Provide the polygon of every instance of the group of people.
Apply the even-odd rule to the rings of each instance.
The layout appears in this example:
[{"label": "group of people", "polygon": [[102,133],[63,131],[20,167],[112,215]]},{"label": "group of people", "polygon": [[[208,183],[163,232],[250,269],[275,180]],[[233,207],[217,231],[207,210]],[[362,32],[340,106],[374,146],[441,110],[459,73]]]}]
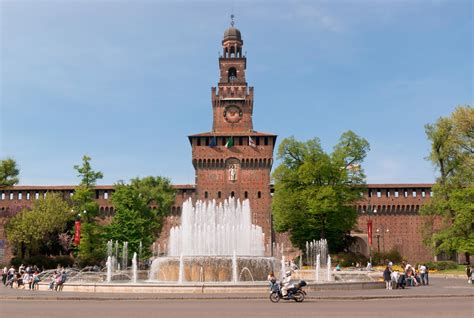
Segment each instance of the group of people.
[{"label": "group of people", "polygon": [[390,290],[394,288],[405,288],[405,286],[412,286],[429,285],[429,270],[427,266],[423,264],[414,267],[411,265],[404,262],[402,264],[403,272],[399,272],[393,269],[393,263],[389,261],[383,273],[383,277],[386,284],[386,289]]},{"label": "group of people", "polygon": [[61,267],[54,271],[54,272],[52,276],[51,275],[51,280],[49,284],[48,290],[55,291],[62,291],[63,286],[67,279],[67,274],[64,268]]},{"label": "group of people", "polygon": [[[30,266],[32,265],[24,266],[22,263],[17,269],[12,265],[10,268],[4,267],[2,271],[2,282],[4,286],[12,288],[35,290],[39,290],[39,283],[41,279],[40,273],[41,273],[40,269],[36,266]],[[66,270],[62,267],[58,267],[51,276],[51,280],[49,286],[49,290],[61,291],[64,283],[66,282],[67,278]]]},{"label": "group of people", "polygon": [[31,266],[29,265],[25,267],[22,263],[17,270],[13,265],[10,268],[4,267],[2,271],[2,282],[4,286],[12,288],[14,287],[19,288],[26,289],[27,285],[29,290],[34,290],[39,288],[38,284],[40,280],[39,273],[40,273],[39,269],[35,266]]}]

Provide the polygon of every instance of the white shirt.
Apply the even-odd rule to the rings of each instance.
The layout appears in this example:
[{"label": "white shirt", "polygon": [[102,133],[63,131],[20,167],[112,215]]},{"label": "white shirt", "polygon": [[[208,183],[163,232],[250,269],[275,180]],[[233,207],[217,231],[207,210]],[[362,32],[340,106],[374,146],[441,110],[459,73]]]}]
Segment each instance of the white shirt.
[{"label": "white shirt", "polygon": [[399,273],[397,271],[393,271],[391,274],[391,280],[395,282],[397,282],[399,277]]},{"label": "white shirt", "polygon": [[419,272],[423,274],[426,273],[426,266],[422,265],[421,265],[419,270],[421,271]]}]

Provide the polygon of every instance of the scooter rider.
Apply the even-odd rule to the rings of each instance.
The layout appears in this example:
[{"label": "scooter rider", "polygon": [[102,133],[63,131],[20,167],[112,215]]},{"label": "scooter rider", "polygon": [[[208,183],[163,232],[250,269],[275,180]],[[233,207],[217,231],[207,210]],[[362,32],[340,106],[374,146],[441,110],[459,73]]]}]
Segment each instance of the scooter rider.
[{"label": "scooter rider", "polygon": [[294,285],[289,283],[291,282],[291,271],[287,271],[285,276],[282,281],[282,286],[281,290],[282,292],[282,296],[286,296],[288,292],[288,289],[294,288]]}]

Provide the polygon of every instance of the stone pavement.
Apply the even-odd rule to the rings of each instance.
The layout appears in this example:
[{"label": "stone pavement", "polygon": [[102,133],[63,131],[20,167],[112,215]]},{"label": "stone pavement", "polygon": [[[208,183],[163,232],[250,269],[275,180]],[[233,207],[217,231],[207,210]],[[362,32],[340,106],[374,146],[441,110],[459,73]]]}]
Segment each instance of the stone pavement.
[{"label": "stone pavement", "polygon": [[[430,277],[430,286],[410,287],[412,288],[390,290],[380,289],[344,290],[335,290],[313,291],[308,292],[307,299],[322,300],[359,300],[382,299],[411,298],[411,299],[424,298],[437,298],[474,297],[474,286],[467,284],[467,280],[455,278]],[[264,299],[268,299],[268,293],[263,293],[259,294],[251,293],[247,294],[239,293],[211,294],[198,294],[200,293],[186,294],[112,293],[61,292],[20,290],[8,288],[0,286],[0,301],[9,300],[96,300],[183,300],[213,299],[214,300]]]}]

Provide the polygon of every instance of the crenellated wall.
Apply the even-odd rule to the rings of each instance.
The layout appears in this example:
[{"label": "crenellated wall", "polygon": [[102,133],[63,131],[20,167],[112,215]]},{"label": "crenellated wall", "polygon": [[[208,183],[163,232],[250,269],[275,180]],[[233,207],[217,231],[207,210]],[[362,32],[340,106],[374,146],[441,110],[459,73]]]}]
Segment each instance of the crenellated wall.
[{"label": "crenellated wall", "polygon": [[[396,249],[411,262],[433,260],[434,257],[429,249],[423,245],[421,233],[424,218],[418,214],[422,205],[431,198],[431,184],[369,184],[367,191],[363,192],[364,197],[356,207],[359,215],[357,227],[354,231],[355,236],[367,237],[367,221],[372,219],[373,235],[372,251],[388,251],[392,249]],[[3,257],[0,257],[0,263],[8,262],[12,255],[5,236],[4,228],[8,218],[19,212],[22,208],[31,206],[36,199],[52,192],[61,192],[66,200],[74,193],[74,186],[17,186],[0,190],[0,239],[3,243]],[[199,193],[194,185],[174,185],[176,192],[175,202],[171,208],[170,213],[164,223],[159,241],[163,247],[167,242],[170,228],[175,225],[180,225],[181,204],[190,197],[194,201],[198,199],[205,199],[205,192],[208,191],[208,197],[214,197],[220,190],[222,199],[231,194],[231,189],[214,188],[210,182],[202,182],[203,188]],[[269,192],[262,196],[262,187],[270,180],[253,180],[251,170],[249,175],[244,178],[248,183],[243,183],[235,195],[239,197],[245,197],[245,190],[252,204],[254,222],[263,225],[266,230],[270,232],[270,220],[265,211],[270,211],[273,188],[269,185]],[[96,199],[100,207],[100,216],[104,223],[108,221],[115,211],[109,197],[113,192],[113,186],[96,186]],[[292,253],[288,237],[285,233],[275,235],[276,242],[283,243],[287,252]],[[255,159],[254,164],[260,165],[260,161]],[[251,166],[251,159],[244,159],[246,160]],[[258,191],[261,191],[261,196],[258,200]],[[437,221],[435,228],[440,225]],[[265,167],[263,160],[261,166]],[[218,160],[213,164],[219,164]]]}]

